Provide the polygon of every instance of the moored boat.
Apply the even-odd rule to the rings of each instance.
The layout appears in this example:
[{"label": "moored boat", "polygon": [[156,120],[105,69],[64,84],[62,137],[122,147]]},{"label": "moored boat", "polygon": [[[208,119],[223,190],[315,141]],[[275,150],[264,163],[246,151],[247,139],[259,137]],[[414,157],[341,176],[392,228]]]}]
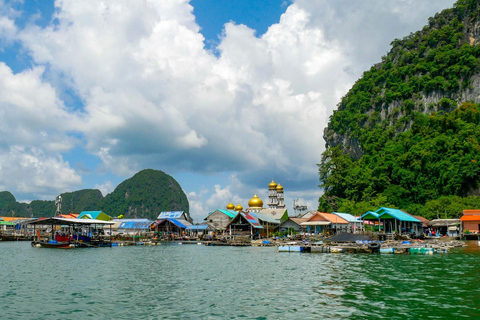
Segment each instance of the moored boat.
[{"label": "moored boat", "polygon": [[71,242],[59,242],[50,240],[48,241],[34,241],[30,244],[34,247],[54,248],[61,249],[71,249],[75,247],[75,245],[70,243]]}]

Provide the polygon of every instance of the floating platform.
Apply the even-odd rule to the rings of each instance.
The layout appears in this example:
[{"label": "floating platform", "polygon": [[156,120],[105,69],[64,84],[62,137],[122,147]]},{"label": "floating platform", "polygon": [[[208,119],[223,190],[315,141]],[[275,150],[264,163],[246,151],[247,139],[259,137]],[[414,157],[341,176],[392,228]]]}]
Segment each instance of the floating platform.
[{"label": "floating platform", "polygon": [[465,243],[458,241],[452,241],[448,243],[443,242],[439,243],[435,242],[431,243],[419,242],[414,241],[390,242],[385,243],[381,242],[367,241],[366,243],[362,242],[353,243],[349,244],[343,243],[320,244],[322,245],[299,243],[286,243],[278,246],[278,252],[300,252],[323,253],[361,253],[400,254],[414,254],[429,255],[439,253],[448,253],[453,248],[464,247]]},{"label": "floating platform", "polygon": [[279,252],[306,252],[302,246],[293,246],[287,245],[285,246],[279,246],[278,249]]}]

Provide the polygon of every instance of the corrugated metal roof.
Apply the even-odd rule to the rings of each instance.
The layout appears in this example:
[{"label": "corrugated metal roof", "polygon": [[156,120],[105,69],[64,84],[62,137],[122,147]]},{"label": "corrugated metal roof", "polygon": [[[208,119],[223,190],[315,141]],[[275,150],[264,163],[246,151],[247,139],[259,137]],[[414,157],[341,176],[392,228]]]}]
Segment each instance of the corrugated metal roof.
[{"label": "corrugated metal roof", "polygon": [[161,212],[157,219],[166,219],[168,218],[177,219],[181,218],[184,213],[184,211],[169,211],[167,212]]},{"label": "corrugated metal roof", "polygon": [[273,218],[278,220],[282,219],[287,212],[287,210],[285,209],[279,209],[265,208],[260,210],[260,213],[264,215],[267,215]]},{"label": "corrugated metal roof", "polygon": [[191,225],[188,221],[180,219],[165,219],[169,221],[170,221],[176,225],[177,226],[181,228],[186,228]]},{"label": "corrugated metal roof", "polygon": [[305,218],[290,218],[288,219],[294,222],[299,225],[303,222],[305,222],[309,219]]},{"label": "corrugated metal roof", "polygon": [[[461,219],[435,219],[429,222],[428,221],[428,226],[435,227],[448,226],[457,225],[460,223]],[[479,220],[478,216],[477,219],[478,220]]]},{"label": "corrugated metal roof", "polygon": [[263,228],[258,221],[258,219],[250,214],[251,213],[245,212],[240,212],[241,215],[255,228]]},{"label": "corrugated metal roof", "polygon": [[231,218],[234,218],[238,213],[237,211],[229,210],[217,209],[220,211],[225,214]]},{"label": "corrugated metal roof", "polygon": [[375,211],[377,212],[375,213],[379,214],[379,218],[382,219],[386,219],[393,218],[398,220],[401,221],[416,222],[421,223],[421,221],[415,218],[409,214],[399,209],[396,209],[383,207]]},{"label": "corrugated metal roof", "polygon": [[149,228],[153,222],[153,221],[148,220],[144,219],[130,219],[127,221],[122,221],[118,227],[118,229],[149,229]]},{"label": "corrugated metal roof", "polygon": [[268,215],[267,215],[260,213],[256,213],[250,212],[248,213],[260,220],[266,222],[274,224],[280,224],[280,220],[278,220]]},{"label": "corrugated metal roof", "polygon": [[309,211],[307,212],[300,217],[303,218],[308,219],[310,218],[316,214],[316,212],[314,211]]},{"label": "corrugated metal roof", "polygon": [[280,228],[281,227],[290,222],[292,222],[297,225],[300,226],[302,225],[300,224],[309,220],[305,218],[297,218],[289,217],[289,218],[280,224]]}]

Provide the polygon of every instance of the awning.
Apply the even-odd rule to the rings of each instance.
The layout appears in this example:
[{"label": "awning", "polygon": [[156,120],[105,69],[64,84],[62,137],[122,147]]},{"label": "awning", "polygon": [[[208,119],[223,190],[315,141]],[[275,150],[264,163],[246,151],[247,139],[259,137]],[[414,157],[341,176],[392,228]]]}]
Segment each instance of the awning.
[{"label": "awning", "polygon": [[107,221],[91,219],[78,219],[68,218],[50,217],[52,218],[40,219],[30,222],[27,224],[40,225],[95,225],[93,224],[100,225],[112,225],[116,223],[115,221]]},{"label": "awning", "polygon": [[309,226],[324,225],[329,225],[332,223],[328,221],[306,221],[308,222],[304,222],[299,225],[305,226]]},{"label": "awning", "polygon": [[208,229],[209,227],[209,225],[205,224],[201,224],[203,225],[191,225],[186,228],[187,231],[204,231]]}]

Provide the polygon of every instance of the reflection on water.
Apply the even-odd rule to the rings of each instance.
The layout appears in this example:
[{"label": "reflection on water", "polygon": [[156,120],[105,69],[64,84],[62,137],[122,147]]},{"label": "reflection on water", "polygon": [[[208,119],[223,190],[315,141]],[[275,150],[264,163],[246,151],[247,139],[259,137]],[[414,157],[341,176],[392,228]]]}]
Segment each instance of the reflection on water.
[{"label": "reflection on water", "polygon": [[256,319],[437,319],[480,318],[480,248],[475,240],[466,248],[447,254],[424,255],[314,254],[278,253],[274,247],[211,247],[192,245],[164,245],[148,247],[127,247],[63,250],[32,248],[29,243],[0,243],[0,267],[4,279],[0,289],[0,319],[107,319],[233,319],[237,318]]}]

